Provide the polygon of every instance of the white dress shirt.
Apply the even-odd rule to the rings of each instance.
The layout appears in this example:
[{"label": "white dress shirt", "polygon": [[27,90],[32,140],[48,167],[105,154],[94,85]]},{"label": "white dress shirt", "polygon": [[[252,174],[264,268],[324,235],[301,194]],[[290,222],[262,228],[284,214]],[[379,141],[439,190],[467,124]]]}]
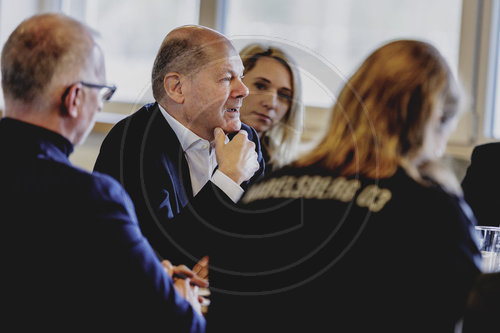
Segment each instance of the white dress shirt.
[{"label": "white dress shirt", "polygon": [[[181,145],[188,163],[193,194],[195,196],[209,180],[222,190],[234,203],[240,199],[244,192],[240,186],[218,169],[213,172],[217,165],[215,151],[208,140],[203,139],[184,126],[171,115],[167,113],[165,109],[158,105],[161,113],[175,133]],[[229,141],[226,135],[226,143]]]}]

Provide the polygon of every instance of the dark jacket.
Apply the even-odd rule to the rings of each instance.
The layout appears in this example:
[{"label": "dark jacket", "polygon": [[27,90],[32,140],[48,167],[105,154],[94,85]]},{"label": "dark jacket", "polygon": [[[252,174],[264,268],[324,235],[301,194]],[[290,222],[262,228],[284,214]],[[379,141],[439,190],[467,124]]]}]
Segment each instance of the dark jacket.
[{"label": "dark jacket", "polygon": [[500,226],[500,216],[498,208],[500,204],[500,193],[498,190],[500,187],[500,177],[496,176],[500,169],[500,143],[482,144],[474,148],[471,158],[471,163],[462,182],[462,186],[465,199],[471,207],[478,221],[478,225]]},{"label": "dark jacket", "polygon": [[275,172],[268,178],[250,187],[241,200],[240,209],[248,212],[248,219],[225,225],[232,234],[216,243],[220,250],[212,249],[212,263],[219,269],[211,274],[212,303],[207,323],[208,331],[219,332],[223,326],[227,331],[250,332],[304,331],[311,332],[453,332],[454,325],[463,313],[467,296],[475,278],[479,273],[480,255],[472,235],[475,222],[463,199],[447,193],[438,186],[424,186],[416,182],[400,168],[394,176],[386,179],[372,180],[359,177],[344,178],[331,171],[315,166],[301,169],[287,167]]},{"label": "dark jacket", "polygon": [[[193,196],[188,164],[179,141],[160,111],[157,103],[146,105],[136,112],[115,125],[106,137],[101,147],[94,169],[112,176],[120,182],[130,195],[135,205],[141,229],[149,240],[158,254],[176,264],[194,265],[201,257],[207,254],[206,249],[199,247],[200,241],[204,241],[206,236],[205,229],[210,229],[213,221],[218,219],[216,213],[227,209],[232,210],[235,206],[229,198],[219,188],[209,181],[194,198]],[[264,164],[260,150],[260,145],[256,131],[242,123],[242,129],[247,131],[249,140],[255,143],[259,161],[261,166],[250,181],[241,185],[245,190],[249,183],[261,177],[264,169]],[[202,229],[197,233],[192,233],[191,222]]]},{"label": "dark jacket", "polygon": [[4,117],[0,122],[0,205],[2,228],[2,283],[3,323],[11,319],[18,330],[28,326],[37,330],[72,331],[84,328],[91,330],[97,327],[114,330],[138,328],[147,331],[167,330],[174,327],[176,332],[204,332],[205,321],[173,288],[172,282],[139,229],[132,202],[120,184],[110,177],[99,173],[92,174],[72,166],[68,158],[73,149],[72,144],[61,135],[37,126]]}]

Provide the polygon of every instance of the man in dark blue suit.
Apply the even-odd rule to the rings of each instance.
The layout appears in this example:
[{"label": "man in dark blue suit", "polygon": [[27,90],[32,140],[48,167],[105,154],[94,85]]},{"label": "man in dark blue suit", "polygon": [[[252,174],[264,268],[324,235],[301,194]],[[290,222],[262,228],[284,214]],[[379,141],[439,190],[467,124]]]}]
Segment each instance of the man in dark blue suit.
[{"label": "man in dark blue suit", "polygon": [[[233,216],[227,212],[237,213],[236,203],[249,183],[263,175],[264,164],[257,134],[252,128],[240,122],[239,113],[243,98],[247,96],[249,90],[242,82],[243,65],[237,52],[227,38],[214,30],[199,26],[183,26],[171,31],[163,41],[153,66],[152,77],[152,88],[156,103],[146,105],[114,126],[103,142],[94,170],[112,175],[124,186],[134,202],[142,229],[154,248],[161,257],[167,256],[174,261],[193,265],[208,252],[207,244],[226,232],[220,229],[221,216]],[[237,224],[238,220],[225,222]]]},{"label": "man in dark blue suit", "polygon": [[83,141],[95,122],[95,115],[114,92],[114,87],[106,85],[103,54],[89,28],[71,18],[56,14],[45,14],[25,20],[14,30],[3,48],[1,61],[2,83],[5,100],[5,117],[0,120],[0,219],[2,223],[2,282],[3,324],[21,331],[29,327],[39,330],[71,331],[78,329],[128,330],[137,328],[141,331],[205,332],[205,320],[201,314],[196,288],[189,285],[197,277],[186,271],[194,279],[176,280],[175,284],[162,264],[140,231],[132,202],[122,186],[111,177],[97,173],[91,174],[72,165],[68,158],[74,145]]},{"label": "man in dark blue suit", "polygon": [[500,168],[500,143],[490,143],[477,146],[474,149],[471,158],[471,163],[462,182],[462,186],[465,199],[471,207],[477,219],[479,225],[500,226],[500,217],[498,213],[498,206],[500,203],[500,178],[498,175]]}]

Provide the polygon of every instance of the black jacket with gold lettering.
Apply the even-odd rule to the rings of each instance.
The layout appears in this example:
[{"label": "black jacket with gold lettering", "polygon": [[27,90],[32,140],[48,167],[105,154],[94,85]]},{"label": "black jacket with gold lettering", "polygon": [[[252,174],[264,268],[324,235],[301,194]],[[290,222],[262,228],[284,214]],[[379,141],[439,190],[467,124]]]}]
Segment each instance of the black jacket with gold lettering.
[{"label": "black jacket with gold lettering", "polygon": [[300,168],[287,167],[279,170],[250,188],[241,200],[239,210],[212,226],[213,232],[218,234],[218,242],[210,244],[211,268],[210,277],[212,300],[207,317],[209,331],[309,332],[328,331],[346,332],[371,331],[452,331],[456,321],[460,318],[472,282],[478,273],[479,253],[472,234],[475,221],[468,207],[461,198],[449,194],[436,185],[426,186],[416,182],[401,168],[389,179],[370,180],[359,177],[344,178],[319,167]]}]

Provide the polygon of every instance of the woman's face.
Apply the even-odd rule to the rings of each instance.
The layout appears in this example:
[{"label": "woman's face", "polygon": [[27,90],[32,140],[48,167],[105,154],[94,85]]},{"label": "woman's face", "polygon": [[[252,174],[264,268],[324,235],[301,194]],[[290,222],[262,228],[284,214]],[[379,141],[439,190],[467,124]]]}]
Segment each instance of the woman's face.
[{"label": "woman's face", "polygon": [[292,83],[291,75],[286,66],[275,59],[270,57],[261,57],[256,62],[255,66],[249,71],[245,75],[243,82],[249,89],[249,95],[243,100],[243,104],[240,110],[240,119],[246,124],[254,128],[260,136],[278,123],[283,118],[290,108],[293,96]]},{"label": "woman's face", "polygon": [[447,119],[443,124],[443,108],[445,107],[441,100],[439,101],[428,123],[420,156],[420,161],[427,160],[435,160],[441,158],[445,152],[448,140],[455,129],[458,121],[457,113],[449,119]]}]

